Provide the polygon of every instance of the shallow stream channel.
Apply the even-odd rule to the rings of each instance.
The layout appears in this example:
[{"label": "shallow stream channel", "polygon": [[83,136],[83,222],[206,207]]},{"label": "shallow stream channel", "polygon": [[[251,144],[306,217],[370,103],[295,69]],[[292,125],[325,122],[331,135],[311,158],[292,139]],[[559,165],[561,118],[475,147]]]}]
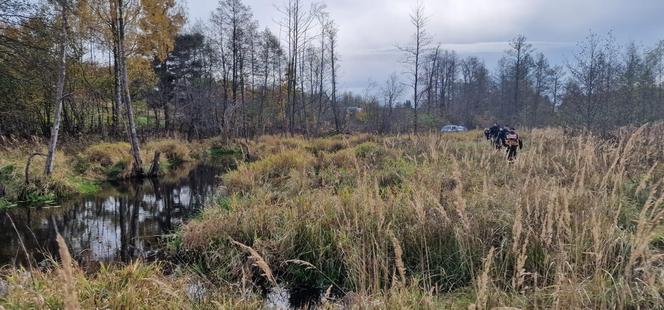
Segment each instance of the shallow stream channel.
[{"label": "shallow stream channel", "polygon": [[203,206],[207,198],[213,194],[218,184],[218,176],[224,172],[225,168],[211,165],[194,165],[189,167],[183,167],[177,171],[161,178],[127,181],[107,182],[100,185],[101,189],[96,194],[74,197],[56,206],[20,206],[0,215],[0,265],[25,265],[30,257],[32,263],[39,263],[47,260],[49,253],[57,253],[56,230],[63,236],[75,258],[85,267],[101,263],[126,262],[136,259],[152,260],[159,254],[165,243],[165,237],[173,233],[186,220],[197,214]]},{"label": "shallow stream channel", "polygon": [[[58,252],[56,237],[58,232],[63,236],[73,256],[87,272],[94,273],[102,264],[125,263],[138,259],[148,262],[170,260],[165,248],[169,239],[183,223],[200,212],[206,201],[215,195],[220,183],[219,176],[231,169],[231,165],[192,164],[159,178],[127,181],[107,182],[100,184],[100,190],[94,194],[77,196],[54,206],[22,206],[0,213],[0,266],[47,267]],[[320,299],[320,290],[313,288],[301,289],[280,287],[264,291],[265,308],[276,309],[301,308]],[[186,293],[194,300],[205,296],[206,289],[193,282]]]}]

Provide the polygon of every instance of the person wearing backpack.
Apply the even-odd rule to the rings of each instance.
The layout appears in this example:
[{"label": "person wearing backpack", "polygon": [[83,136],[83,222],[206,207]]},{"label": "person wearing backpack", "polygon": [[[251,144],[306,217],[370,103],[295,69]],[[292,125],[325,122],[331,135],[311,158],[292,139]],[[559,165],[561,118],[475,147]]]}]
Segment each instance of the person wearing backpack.
[{"label": "person wearing backpack", "polygon": [[500,125],[496,123],[490,128],[488,133],[490,138],[491,143],[495,146],[496,149],[501,149],[502,147],[501,137],[502,135],[503,129]]},{"label": "person wearing backpack", "polygon": [[488,133],[491,138],[496,137],[501,127],[496,122],[494,125],[489,128],[488,129]]},{"label": "person wearing backpack", "polygon": [[506,137],[509,130],[507,129],[510,127],[502,127],[500,128],[499,128],[498,132],[494,140],[494,144],[497,150],[501,150],[505,145],[506,141]]},{"label": "person wearing backpack", "polygon": [[523,142],[519,136],[514,128],[509,128],[505,133],[504,137],[503,144],[507,149],[507,158],[508,162],[515,162],[517,155],[517,151],[523,148]]}]

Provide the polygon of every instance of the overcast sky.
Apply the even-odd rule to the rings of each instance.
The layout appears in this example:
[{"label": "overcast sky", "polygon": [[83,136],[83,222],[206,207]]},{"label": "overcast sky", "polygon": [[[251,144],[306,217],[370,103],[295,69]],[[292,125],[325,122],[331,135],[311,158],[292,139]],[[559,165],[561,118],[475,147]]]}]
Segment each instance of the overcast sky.
[{"label": "overcast sky", "polygon": [[[564,64],[566,59],[571,59],[578,41],[583,40],[591,31],[602,34],[612,31],[618,43],[623,44],[633,41],[642,46],[651,46],[664,37],[664,0],[422,0],[429,18],[428,33],[445,48],[455,50],[462,56],[474,55],[483,59],[492,71],[501,55],[507,48],[507,42],[517,34],[524,34],[537,50],[544,52],[553,64]],[[409,14],[416,4],[417,0],[327,0],[328,11],[340,27],[341,88],[361,93],[372,81],[381,84],[391,72],[401,73],[405,70],[399,61],[400,57],[395,46],[409,42],[413,29],[409,22]],[[283,4],[287,0],[244,0],[252,8],[255,17],[263,27],[269,27],[278,35],[279,29],[275,21],[281,17],[275,7]],[[185,0],[190,14],[190,23],[207,20],[218,4],[218,0]]]}]

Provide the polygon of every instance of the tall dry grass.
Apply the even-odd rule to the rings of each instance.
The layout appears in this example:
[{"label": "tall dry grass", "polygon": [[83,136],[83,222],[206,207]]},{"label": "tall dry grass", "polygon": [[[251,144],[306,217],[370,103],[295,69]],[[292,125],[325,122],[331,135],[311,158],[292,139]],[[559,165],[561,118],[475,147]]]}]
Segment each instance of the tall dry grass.
[{"label": "tall dry grass", "polygon": [[[108,300],[104,307],[165,307],[161,300],[172,300],[178,307],[260,308],[257,292],[276,285],[318,287],[325,294],[323,308],[348,307],[375,309],[490,309],[501,306],[534,309],[654,309],[664,305],[664,252],[664,164],[664,123],[629,130],[621,130],[610,140],[588,134],[572,134],[560,129],[544,129],[523,133],[527,146],[514,164],[507,164],[503,153],[495,151],[477,132],[449,135],[379,137],[369,136],[341,136],[319,139],[265,137],[244,147],[257,161],[241,164],[238,170],[222,177],[231,192],[218,207],[212,202],[199,218],[182,227],[180,257],[210,284],[210,293],[202,304],[181,297],[186,295],[181,278],[161,278],[152,266],[134,264],[119,270],[107,270],[92,279],[73,269],[81,307],[103,300],[99,287],[125,297]],[[30,301],[40,298],[60,306],[64,304],[50,275],[37,273],[35,286],[15,271],[7,278],[14,290],[0,302],[5,307],[45,304]]]},{"label": "tall dry grass", "polygon": [[189,275],[182,274],[178,277],[168,277],[163,275],[158,264],[147,265],[140,262],[134,262],[124,266],[112,266],[102,265],[99,271],[93,274],[86,273],[72,259],[64,240],[58,234],[57,241],[59,248],[59,262],[51,261],[51,267],[29,270],[10,268],[4,268],[0,273],[1,278],[7,289],[0,297],[0,306],[9,309],[188,309],[196,307],[212,309],[217,308],[217,304],[233,305],[237,303],[220,295],[210,295],[209,299],[217,296],[215,304],[212,299],[196,300],[190,296],[188,285],[192,281]]},{"label": "tall dry grass", "polygon": [[[277,281],[325,287],[338,283],[341,293],[354,292],[364,297],[404,292],[395,282],[407,283],[408,291],[417,290],[437,296],[473,287],[480,288],[468,302],[483,301],[484,307],[511,306],[531,308],[652,308],[662,304],[662,236],[664,157],[663,124],[656,124],[617,133],[615,139],[606,139],[588,134],[570,134],[561,129],[543,129],[525,133],[526,147],[516,163],[510,164],[476,133],[442,136],[368,137],[352,143],[346,137],[318,140],[291,139],[287,141],[267,139],[261,150],[262,159],[224,177],[227,184],[243,184],[230,199],[230,208],[210,208],[198,219],[185,226],[182,234],[184,248],[207,264],[211,278],[223,281],[238,281],[245,254],[227,241],[231,238],[254,248],[270,263]],[[280,263],[290,260],[309,262],[315,269]],[[487,272],[485,259],[492,248],[491,270]],[[272,175],[270,167],[280,172]]]}]

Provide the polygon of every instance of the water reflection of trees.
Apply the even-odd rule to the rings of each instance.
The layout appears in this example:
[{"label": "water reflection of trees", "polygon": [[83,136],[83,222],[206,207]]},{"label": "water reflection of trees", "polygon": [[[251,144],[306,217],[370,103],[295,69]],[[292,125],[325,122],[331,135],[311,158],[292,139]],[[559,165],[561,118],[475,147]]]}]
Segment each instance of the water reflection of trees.
[{"label": "water reflection of trees", "polygon": [[[59,208],[33,209],[19,209],[10,213],[30,252],[39,260],[43,257],[39,252],[57,253],[52,219],[54,219],[58,229],[68,242],[72,251],[83,263],[88,262],[128,261],[157,246],[158,236],[170,233],[186,218],[195,214],[214,189],[218,169],[207,167],[195,167],[179,178],[168,178],[148,180],[140,182],[120,182],[112,184],[105,184],[102,191],[97,195],[78,199]],[[0,251],[0,264],[11,263],[16,260],[19,247],[18,239],[6,216],[0,218],[0,237],[3,241]]]}]

